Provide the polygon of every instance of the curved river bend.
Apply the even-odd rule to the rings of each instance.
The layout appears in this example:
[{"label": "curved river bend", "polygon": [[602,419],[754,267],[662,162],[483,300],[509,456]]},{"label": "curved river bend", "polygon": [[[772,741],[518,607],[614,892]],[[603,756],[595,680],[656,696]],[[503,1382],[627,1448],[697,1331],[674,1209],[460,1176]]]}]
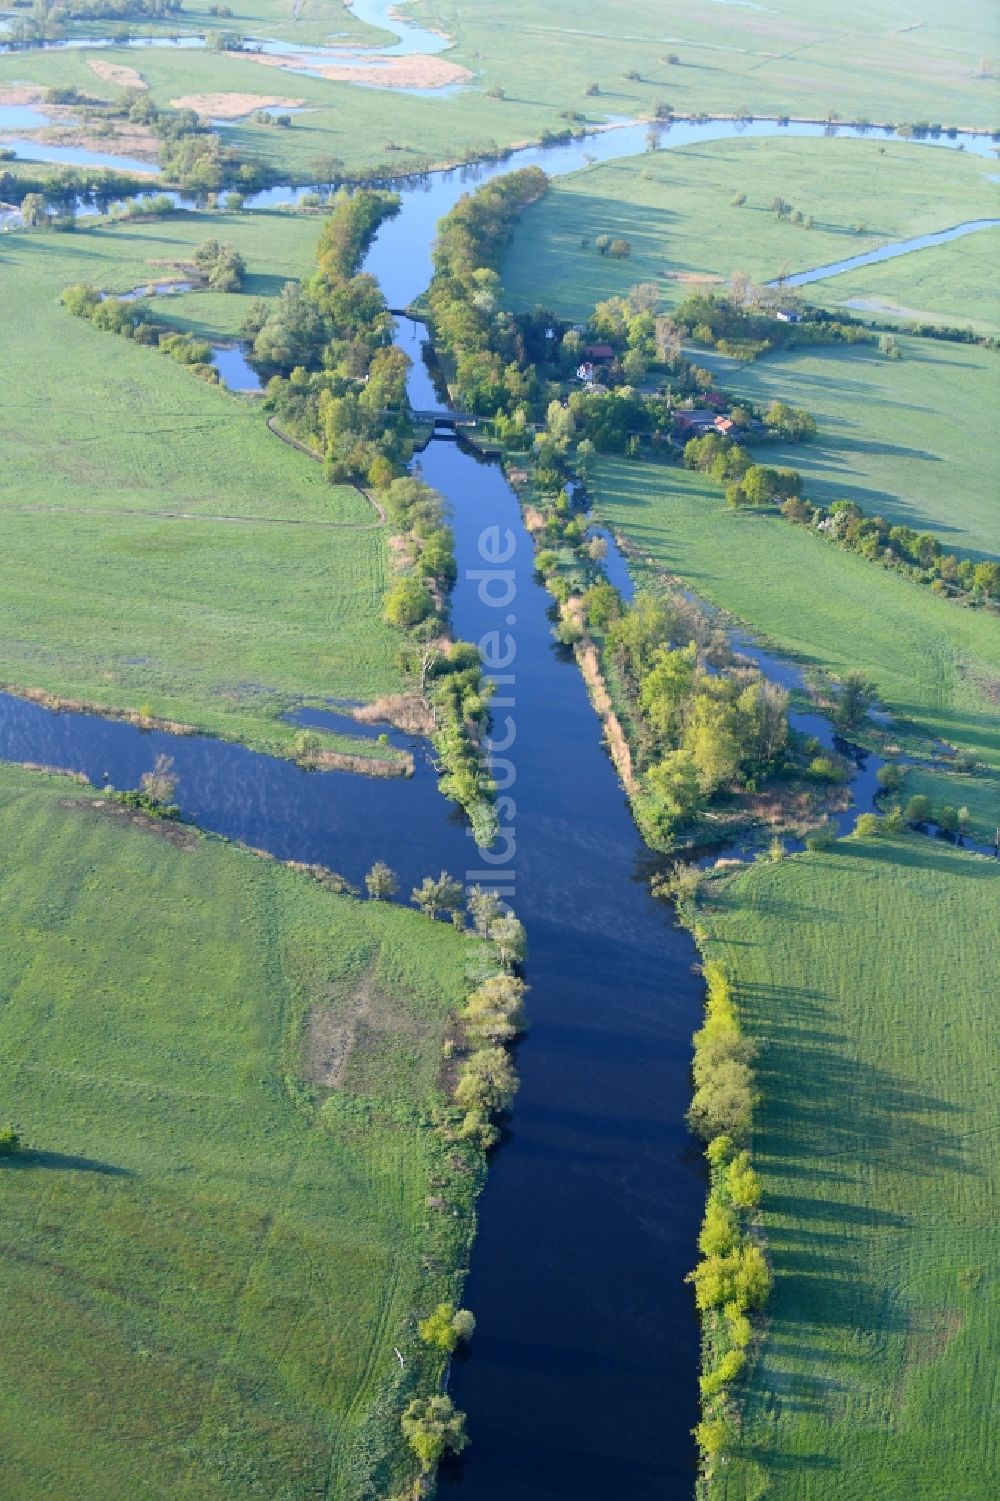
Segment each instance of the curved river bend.
[{"label": "curved river bend", "polygon": [[[508,831],[499,866],[477,851],[422,755],[409,782],[314,774],[234,745],[141,732],[130,726],[0,698],[0,756],[68,767],[130,787],[161,749],[174,757],[184,815],[205,827],[287,858],[322,862],[358,883],[375,858],[384,858],[400,873],[403,891],[442,867],[469,880],[497,881],[529,929],[530,1034],[517,1059],[522,1082],[509,1135],[496,1157],[483,1198],[467,1296],[479,1326],[470,1356],[454,1364],[451,1390],[468,1415],[472,1444],[461,1464],[441,1477],[444,1491],[459,1487],[472,1501],[649,1501],[690,1495],[695,1472],[691,1429],[697,1418],[698,1327],[684,1276],[693,1263],[705,1188],[701,1154],[686,1132],[691,1034],[700,1021],[702,996],[692,939],[648,893],[648,876],[656,864],[635,829],[578,670],[553,646],[549,598],[533,575],[532,543],[501,470],[453,442],[437,440],[419,458],[421,473],[452,502],[459,575],[452,603],[455,632],[476,642],[497,631],[510,658],[493,707],[511,778],[501,810]],[[366,260],[393,307],[405,307],[428,285],[434,225],[468,185],[533,160],[555,173],[646,148],[646,127],[629,127],[556,149],[523,151],[504,163],[436,176],[405,189],[400,215],[383,225]],[[411,400],[421,410],[439,405],[419,357],[411,375]],[[717,124],[673,128],[669,143],[733,133]],[[417,327],[401,319],[399,343],[413,353]]]}]

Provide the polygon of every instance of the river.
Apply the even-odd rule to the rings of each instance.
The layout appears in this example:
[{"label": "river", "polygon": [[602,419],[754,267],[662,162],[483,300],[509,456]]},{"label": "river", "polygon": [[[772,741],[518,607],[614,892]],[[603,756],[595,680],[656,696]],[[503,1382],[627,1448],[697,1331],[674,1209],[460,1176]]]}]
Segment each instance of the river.
[{"label": "river", "polygon": [[[509,659],[495,708],[496,734],[507,743],[500,865],[476,850],[458,814],[444,801],[419,746],[415,776],[403,782],[307,773],[289,763],[205,738],[180,738],[0,697],[0,756],[85,770],[94,782],[133,786],[161,749],[174,757],[185,818],[286,858],[323,862],[356,883],[377,857],[398,870],[404,890],[442,867],[467,880],[496,878],[529,930],[529,1035],[517,1052],[522,1088],[483,1196],[466,1300],[478,1319],[471,1353],[454,1364],[450,1389],[469,1416],[468,1456],[443,1472],[442,1486],[476,1501],[649,1501],[690,1495],[696,1472],[691,1430],[697,1418],[698,1325],[684,1277],[696,1258],[695,1240],[705,1194],[704,1161],[685,1127],[692,1035],[702,1013],[693,941],[647,887],[656,862],[638,836],[578,671],[551,639],[550,598],[534,577],[532,543],[501,469],[454,441],[436,439],[415,463],[452,506],[459,574],[452,605],[456,634],[476,642],[497,631]],[[393,307],[404,308],[428,284],[434,225],[468,186],[532,161],[555,173],[646,148],[646,127],[632,126],[556,148],[527,150],[506,163],[438,175],[405,188],[400,213],[382,226],[365,260]],[[411,372],[412,403],[423,410],[439,403],[420,359]],[[669,141],[710,138],[711,128],[685,124],[672,129]],[[401,319],[399,341],[412,354],[420,329]]]}]

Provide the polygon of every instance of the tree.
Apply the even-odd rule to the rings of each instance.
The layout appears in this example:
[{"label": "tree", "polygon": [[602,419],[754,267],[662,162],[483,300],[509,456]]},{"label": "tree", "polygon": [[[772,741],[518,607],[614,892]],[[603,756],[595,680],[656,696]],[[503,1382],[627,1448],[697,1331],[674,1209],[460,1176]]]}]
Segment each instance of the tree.
[{"label": "tree", "polygon": [[431,1397],[415,1398],[409,1403],[401,1419],[402,1431],[418,1459],[424,1472],[432,1471],[446,1451],[460,1453],[468,1442],[465,1426],[465,1415],[454,1407],[452,1400],[447,1395],[436,1395]]},{"label": "tree", "polygon": [[621,238],[617,238],[611,241],[609,248],[609,252],[612,257],[618,259],[628,258],[631,253],[631,244],[627,239]]},{"label": "tree", "polygon": [[173,758],[161,753],[155,759],[153,771],[143,773],[140,778],[140,791],[151,803],[161,806],[171,805],[179,778],[173,773]]},{"label": "tree", "polygon": [[495,891],[475,884],[468,894],[467,902],[475,930],[482,937],[488,937],[491,924],[503,914],[499,897]]},{"label": "tree", "polygon": [[406,629],[418,624],[432,614],[434,609],[433,598],[423,581],[413,576],[405,576],[396,582],[387,594],[384,612],[386,620],[389,624],[401,629]]},{"label": "tree", "polygon": [[853,671],[845,677],[835,713],[836,723],[842,727],[850,729],[856,728],[866,717],[870,706],[877,696],[876,687],[861,672]]},{"label": "tree", "polygon": [[878,816],[872,813],[861,813],[855,821],[854,834],[860,837],[871,837],[876,836],[881,832],[882,821]]},{"label": "tree", "polygon": [[524,960],[527,950],[526,934],[522,924],[510,913],[497,919],[490,925],[489,937],[496,949],[499,961],[505,968]]},{"label": "tree", "polygon": [[365,883],[370,897],[374,900],[390,900],[400,888],[396,874],[385,862],[377,860],[365,876]]},{"label": "tree", "polygon": [[932,816],[932,805],[928,797],[918,794],[910,798],[906,806],[904,817],[906,824],[919,825],[929,822]]},{"label": "tree", "polygon": [[736,1245],[738,1237],[738,1225],[732,1210],[713,1195],[708,1198],[704,1219],[698,1239],[699,1250],[706,1256],[727,1254]]},{"label": "tree", "polygon": [[37,227],[48,223],[48,214],[44,197],[40,192],[29,192],[22,200],[20,206],[21,217],[25,226],[32,227]]},{"label": "tree", "polygon": [[517,1076],[506,1051],[500,1046],[489,1046],[476,1051],[463,1065],[455,1089],[455,1103],[465,1110],[500,1111],[509,1107],[518,1087]]},{"label": "tree", "polygon": [[505,974],[487,979],[468,996],[463,1012],[466,1031],[478,1040],[484,1040],[494,1044],[511,1041],[523,1028],[523,1000],[525,989],[524,983],[515,977]]},{"label": "tree", "polygon": [[595,247],[601,255],[607,254],[612,242],[610,234],[600,234],[595,239]]},{"label": "tree", "polygon": [[759,1177],[750,1164],[749,1153],[744,1150],[737,1154],[726,1170],[725,1181],[730,1200],[735,1208],[745,1211],[750,1211],[756,1208],[760,1201],[762,1189]]},{"label": "tree", "polygon": [[944,805],[937,814],[937,822],[939,829],[948,834],[954,834],[958,832],[959,822],[957,809],[950,805]]},{"label": "tree", "polygon": [[434,919],[443,913],[457,910],[461,903],[463,887],[461,883],[442,870],[438,878],[425,877],[420,886],[412,890],[411,899],[426,916]]},{"label": "tree", "polygon": [[17,1154],[25,1148],[20,1131],[15,1127],[10,1125],[0,1129],[0,1157],[12,1156]]}]

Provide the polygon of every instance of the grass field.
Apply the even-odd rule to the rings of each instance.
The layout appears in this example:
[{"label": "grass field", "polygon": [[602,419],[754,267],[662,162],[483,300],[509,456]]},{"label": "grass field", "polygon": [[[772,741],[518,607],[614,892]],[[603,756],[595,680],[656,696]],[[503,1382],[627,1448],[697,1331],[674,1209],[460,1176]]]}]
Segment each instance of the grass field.
[{"label": "grass field", "polygon": [[[1000,722],[996,713],[997,665],[1000,660],[1000,618],[965,609],[771,514],[729,511],[717,485],[687,470],[655,464],[602,460],[594,486],[599,514],[633,541],[641,553],[689,583],[703,597],[728,610],[803,664],[841,677],[856,667],[870,675],[895,716],[911,723],[922,737],[940,738],[970,750],[991,769],[989,805],[1000,805]],[[957,793],[946,800],[962,803]]]},{"label": "grass field", "polygon": [[[990,181],[991,162],[970,155],[881,138],[789,138],[698,143],[595,166],[557,181],[545,198],[527,209],[501,267],[506,297],[513,308],[548,305],[568,317],[586,318],[598,298],[624,293],[637,281],[656,281],[666,307],[684,300],[694,279],[725,279],[738,268],[759,283],[849,258],[884,242],[903,240],[977,218],[1000,217],[1000,185]],[[957,281],[944,262],[936,262],[948,309],[963,301],[993,328],[1000,327],[1000,276],[986,258]],[[837,278],[805,291],[804,296],[856,296],[851,279],[866,287],[871,271]],[[594,240],[603,233],[627,238],[633,250],[625,261],[598,254]],[[811,230],[776,217],[771,206],[776,195],[814,220]],[[900,269],[920,266],[929,251],[875,269],[888,291]],[[960,243],[985,256],[989,247],[973,239]],[[742,191],[748,202],[738,207],[732,199]],[[929,287],[924,300],[935,301]]]},{"label": "grass field", "polygon": [[809,300],[834,309],[840,307],[864,319],[907,320],[970,327],[981,333],[996,333],[1000,323],[996,266],[1000,257],[1000,229],[994,228],[878,265],[874,265],[811,285],[805,292]]},{"label": "grass field", "polygon": [[[598,17],[583,0],[506,0],[502,8],[487,0],[421,0],[409,9],[417,21],[455,36],[456,46],[443,55],[473,73],[473,84],[445,95],[407,93],[323,80],[260,65],[249,57],[206,51],[115,49],[100,54],[107,61],[138,69],[159,104],[188,94],[275,92],[304,99],[311,112],[297,117],[288,131],[236,126],[232,138],[281,169],[307,179],[315,159],[333,152],[354,169],[391,159],[402,170],[420,160],[454,160],[466,150],[539,138],[544,130],[564,128],[567,110],[598,122],[607,116],[644,116],[665,100],[679,113],[733,113],[865,116],[905,123],[928,118],[948,124],[992,127],[1000,123],[995,81],[981,70],[983,57],[996,58],[1000,25],[990,0],[968,0],[960,13],[941,0],[925,5],[919,18],[904,14],[892,0],[841,5],[834,24],[821,0],[778,0],[757,12],[737,3],[688,0],[665,17],[659,0],[609,0]],[[248,34],[312,42],[347,32],[346,40],[378,41],[379,35],[328,0],[280,16],[275,0],[250,0],[231,23]],[[0,56],[0,84],[26,81],[98,91],[84,51]],[[188,11],[194,31],[218,30],[218,19]],[[483,98],[488,89],[503,89],[503,99]]]},{"label": "grass field", "polygon": [[[4,1061],[0,1115],[21,1125],[32,1152],[1,1167],[3,1206],[0,1314],[0,1490],[7,1501],[52,1497],[242,1501],[249,1497],[356,1498],[373,1472],[381,1495],[391,1492],[398,1409],[421,1364],[412,1316],[450,1292],[469,1231],[468,1216],[429,1215],[425,1204],[442,1150],[423,1122],[436,1090],[444,1018],[461,996],[470,940],[399,908],[340,898],[286,868],[178,827],[135,828],[90,807],[75,784],[3,766],[0,770],[0,1045]],[[307,1014],[348,1047],[338,1090],[311,1093]],[[401,1379],[394,1344],[404,1353],[408,1373]]]},{"label": "grass field", "polygon": [[[423,21],[433,17],[459,40],[455,59],[483,69],[487,80],[502,84],[516,103],[563,96],[577,103],[589,81],[598,82],[611,110],[627,114],[636,95],[665,99],[679,112],[749,110],[757,114],[800,113],[825,118],[831,109],[842,117],[887,115],[895,121],[933,118],[947,123],[996,124],[997,104],[994,83],[979,75],[982,56],[996,54],[999,19],[987,0],[973,0],[959,9],[943,0],[931,0],[914,13],[889,0],[848,0],[833,13],[819,0],[771,0],[758,8],[720,0],[684,0],[666,10],[660,0],[608,0],[597,12],[587,0],[506,0],[501,7],[489,0],[421,0],[412,10]],[[680,60],[672,66],[666,61],[671,52]],[[624,77],[638,71],[639,81]]]},{"label": "grass field", "polygon": [[777,396],[812,411],[820,430],[810,444],[768,447],[768,461],[791,465],[803,473],[804,493],[817,502],[852,499],[867,511],[936,535],[944,551],[997,558],[1000,554],[996,476],[1000,460],[1000,355],[994,350],[934,340],[900,337],[901,360],[889,362],[872,346],[832,347],[771,355],[749,366],[698,350],[696,360],[716,371],[727,391],[766,403]]},{"label": "grass field", "polygon": [[[82,230],[70,236],[23,234],[7,237],[0,252],[4,299],[3,399],[0,403],[0,504],[4,527],[5,580],[0,611],[0,681],[119,708],[148,704],[154,713],[266,748],[286,747],[294,731],[279,718],[291,702],[334,695],[365,700],[398,686],[397,635],[381,622],[387,547],[369,506],[354,490],[327,485],[319,465],[276,440],[252,402],[207,385],[161,354],[98,330],[67,313],[58,300],[66,285],[80,280],[122,291],[170,268],[149,266],[149,259],[185,260],[199,241],[214,235],[243,249],[249,263],[248,292],[275,292],[286,277],[308,268],[320,220],[275,214],[182,216],[162,223]],[[157,304],[157,310],[205,334],[233,334],[248,298],[210,295]],[[156,511],[187,512],[194,520],[156,518]]]},{"label": "grass field", "polygon": [[762,1046],[755,1070],[764,1095],[754,1122],[754,1159],[764,1183],[763,1219],[776,1278],[762,1345],[750,1377],[738,1455],[718,1471],[714,1501],[943,1501],[986,1501],[995,1494],[996,1430],[993,1420],[997,1301],[996,1036],[987,998],[1000,929],[1000,866],[912,835],[895,840],[841,843],[834,851],[750,867],[725,886],[717,909],[706,914],[710,957],[721,959],[735,978],[747,1028]]}]

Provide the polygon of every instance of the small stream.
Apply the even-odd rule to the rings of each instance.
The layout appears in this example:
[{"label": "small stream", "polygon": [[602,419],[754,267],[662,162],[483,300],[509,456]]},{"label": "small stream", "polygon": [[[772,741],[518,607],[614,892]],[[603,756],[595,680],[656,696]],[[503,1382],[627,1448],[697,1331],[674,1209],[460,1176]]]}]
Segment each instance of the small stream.
[{"label": "small stream", "polygon": [[[552,601],[534,574],[533,544],[502,470],[461,443],[433,440],[413,467],[450,502],[459,573],[452,606],[455,633],[505,655],[494,706],[495,769],[502,784],[500,843],[491,851],[476,850],[460,814],[442,799],[422,745],[415,744],[416,774],[405,781],[305,772],[291,763],[206,737],[181,738],[0,696],[0,757],[85,771],[93,782],[133,787],[160,752],[173,756],[183,816],[203,827],[283,857],[325,864],[358,885],[375,858],[397,870],[404,894],[426,874],[446,869],[465,880],[497,885],[527,925],[530,1032],[519,1051],[520,1094],[483,1198],[466,1299],[477,1315],[477,1334],[469,1355],[453,1363],[451,1392],[469,1415],[470,1449],[442,1474],[442,1492],[461,1490],[473,1501],[675,1501],[693,1488],[699,1330],[684,1276],[693,1264],[705,1190],[704,1159],[685,1128],[692,1034],[701,1019],[702,993],[693,941],[649,891],[648,878],[660,863],[639,838],[579,672],[552,640]],[[569,145],[520,151],[507,161],[436,175],[404,187],[401,212],[382,226],[365,260],[394,308],[406,308],[430,281],[430,250],[437,221],[470,186],[533,161],[553,174],[646,149],[647,126],[614,129]],[[422,356],[422,326],[398,319],[398,342],[415,359],[408,386],[413,407],[431,411],[442,406]],[[735,126],[713,122],[673,126],[663,144],[732,135]],[[607,572],[624,593],[632,584],[612,538]],[[774,675],[790,669],[741,642]],[[758,121],[742,134],[777,134],[781,128]],[[789,134],[824,134],[818,127],[788,127]],[[833,732],[816,716],[819,738]]]}]

